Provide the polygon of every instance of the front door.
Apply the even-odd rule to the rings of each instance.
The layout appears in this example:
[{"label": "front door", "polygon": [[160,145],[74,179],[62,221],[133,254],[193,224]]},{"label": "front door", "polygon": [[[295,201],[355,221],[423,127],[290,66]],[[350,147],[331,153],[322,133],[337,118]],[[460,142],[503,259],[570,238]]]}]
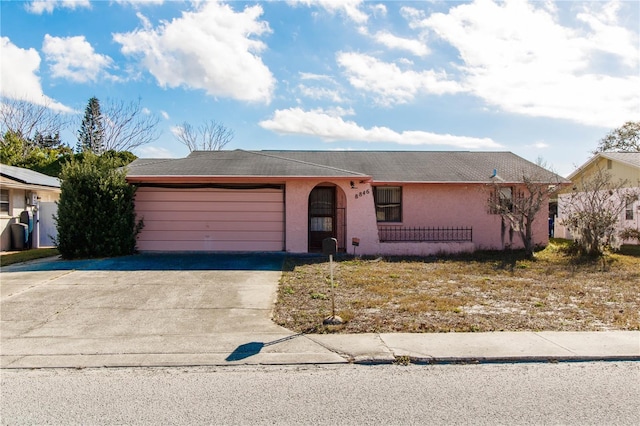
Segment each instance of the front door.
[{"label": "front door", "polygon": [[314,252],[321,251],[323,238],[336,238],[336,194],[335,187],[316,187],[311,192],[309,198],[309,251]]}]

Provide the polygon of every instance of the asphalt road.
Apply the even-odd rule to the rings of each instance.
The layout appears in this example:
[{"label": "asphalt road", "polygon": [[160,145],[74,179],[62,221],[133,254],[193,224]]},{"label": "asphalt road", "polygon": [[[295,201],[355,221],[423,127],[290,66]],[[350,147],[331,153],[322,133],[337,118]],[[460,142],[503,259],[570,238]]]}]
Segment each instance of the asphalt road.
[{"label": "asphalt road", "polygon": [[279,424],[403,425],[408,424],[497,424],[640,425],[640,362],[591,363],[406,366],[339,366],[178,368],[2,370],[1,375],[1,424]]}]

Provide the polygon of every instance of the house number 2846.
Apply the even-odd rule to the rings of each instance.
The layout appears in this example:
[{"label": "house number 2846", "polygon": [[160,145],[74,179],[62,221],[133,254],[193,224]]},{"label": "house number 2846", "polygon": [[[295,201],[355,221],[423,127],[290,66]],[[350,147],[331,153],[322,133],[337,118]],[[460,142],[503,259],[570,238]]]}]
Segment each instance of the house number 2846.
[{"label": "house number 2846", "polygon": [[367,190],[361,191],[355,194],[355,199],[357,199],[365,196],[370,194],[370,189],[365,189]]}]

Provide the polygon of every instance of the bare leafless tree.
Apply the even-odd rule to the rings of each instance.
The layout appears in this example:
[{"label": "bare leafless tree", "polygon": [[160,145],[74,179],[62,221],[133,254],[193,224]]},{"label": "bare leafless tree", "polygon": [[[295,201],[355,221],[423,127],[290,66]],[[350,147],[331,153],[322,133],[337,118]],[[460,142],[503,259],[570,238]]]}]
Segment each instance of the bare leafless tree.
[{"label": "bare leafless tree", "polygon": [[521,237],[527,258],[533,257],[536,244],[534,240],[533,227],[534,222],[537,218],[538,213],[544,205],[548,205],[549,200],[560,188],[566,182],[556,174],[546,169],[546,164],[539,158],[537,164],[539,168],[521,177],[521,182],[516,184],[502,182],[498,176],[493,177],[493,182],[489,185],[491,194],[488,201],[488,206],[491,213],[500,215],[503,222],[503,233],[507,230],[515,232]]},{"label": "bare leafless tree", "polygon": [[214,120],[209,120],[197,128],[186,122],[184,122],[173,129],[173,133],[178,140],[189,148],[190,151],[202,150],[211,151],[221,150],[234,138],[234,132],[222,124]]},{"label": "bare leafless tree", "polygon": [[103,150],[126,151],[131,151],[138,147],[152,142],[158,139],[160,135],[158,127],[159,117],[146,111],[141,105],[140,99],[127,103],[120,101],[108,99],[102,106],[103,123],[104,127],[103,146]]},{"label": "bare leafless tree", "polygon": [[38,134],[56,134],[69,125],[70,121],[70,116],[54,110],[50,106],[48,102],[42,105],[35,104],[28,101],[3,97],[0,103],[0,137],[3,137],[6,132],[10,132],[23,139],[32,139]]},{"label": "bare leafless tree", "polygon": [[562,194],[559,198],[559,214],[562,218],[560,223],[568,228],[574,237],[581,252],[586,255],[597,256],[603,254],[606,248],[617,249],[622,242],[616,228],[622,213],[629,204],[637,201],[640,196],[640,191],[625,180],[613,181],[610,173],[599,168],[592,173],[582,178],[579,182],[575,182],[573,190],[567,194]]}]

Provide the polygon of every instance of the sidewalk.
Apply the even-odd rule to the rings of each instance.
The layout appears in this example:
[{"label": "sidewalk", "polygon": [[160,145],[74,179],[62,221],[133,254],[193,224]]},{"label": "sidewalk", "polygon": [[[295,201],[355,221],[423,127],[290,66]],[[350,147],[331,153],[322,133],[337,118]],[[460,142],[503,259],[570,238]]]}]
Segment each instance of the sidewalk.
[{"label": "sidewalk", "polygon": [[272,307],[281,273],[282,255],[219,255],[215,257],[190,254],[157,254],[108,259],[68,261],[46,259],[2,268],[0,295],[2,322],[0,330],[0,369],[41,368],[266,365],[420,363],[536,362],[611,360],[640,360],[640,331],[574,332],[520,332],[408,334],[398,333],[346,335],[342,334],[297,334],[274,323],[271,319]]},{"label": "sidewalk", "polygon": [[307,337],[325,346],[343,354],[355,363],[374,363],[399,361],[416,363],[529,362],[611,360],[640,360],[640,331],[614,331],[612,332],[504,332],[482,333],[436,333],[418,334],[396,333],[353,335],[312,335]]},{"label": "sidewalk", "polygon": [[26,355],[15,352],[9,355],[3,350],[1,367],[13,369],[32,368],[141,367],[194,366],[350,364],[388,364],[396,362],[403,364],[540,362],[619,361],[640,361],[640,331],[614,331],[607,332],[517,332],[414,334],[305,335],[295,334],[219,334],[188,339],[178,336],[165,336],[154,341],[114,340],[107,346],[95,347],[96,341],[75,339],[66,344],[57,340],[54,348],[45,341],[38,342],[50,349]]}]

